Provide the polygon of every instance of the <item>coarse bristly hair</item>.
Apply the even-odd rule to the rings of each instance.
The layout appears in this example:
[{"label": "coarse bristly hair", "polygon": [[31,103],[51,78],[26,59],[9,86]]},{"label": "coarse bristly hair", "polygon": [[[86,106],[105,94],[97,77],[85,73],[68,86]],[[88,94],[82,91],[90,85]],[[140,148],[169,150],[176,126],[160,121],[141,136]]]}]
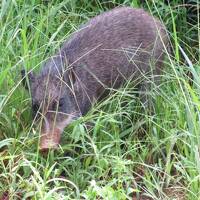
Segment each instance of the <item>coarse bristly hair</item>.
[{"label": "coarse bristly hair", "polygon": [[[119,87],[130,78],[134,81],[141,77],[143,78],[149,74],[156,76],[161,73],[165,50],[168,45],[168,37],[164,26],[157,20],[141,9],[135,9],[128,7],[121,7],[101,14],[91,19],[76,32],[72,34],[68,41],[64,43],[62,47],[57,54],[49,59],[42,68],[40,73],[32,79],[30,84],[32,96],[33,110],[35,114],[41,105],[42,109],[40,111],[48,122],[48,131],[52,132],[53,126],[58,127],[59,123],[64,127],[71,122],[65,118],[75,112],[75,118],[87,113],[93,103],[106,96],[105,90]],[[147,85],[144,80],[143,86],[148,89]]]}]

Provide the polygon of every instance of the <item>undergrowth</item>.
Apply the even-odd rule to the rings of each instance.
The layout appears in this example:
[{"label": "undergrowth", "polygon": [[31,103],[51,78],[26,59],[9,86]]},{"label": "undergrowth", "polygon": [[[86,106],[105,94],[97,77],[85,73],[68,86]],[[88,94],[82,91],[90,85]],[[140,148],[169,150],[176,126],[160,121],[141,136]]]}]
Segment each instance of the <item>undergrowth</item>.
[{"label": "undergrowth", "polygon": [[[199,152],[200,144],[200,80],[199,76],[200,68],[200,33],[199,0],[189,0],[155,1],[123,0],[103,1],[95,0],[91,1],[83,0],[79,1],[65,0],[44,1],[2,0],[0,6],[0,123],[0,198],[19,199],[129,199],[138,198],[142,196],[146,199],[200,199],[200,156]],[[165,67],[160,85],[152,89],[151,94],[153,101],[152,112],[147,111],[138,98],[136,89],[129,83],[102,102],[94,106],[86,116],[81,118],[66,128],[62,138],[62,143],[57,151],[50,151],[45,157],[39,153],[38,143],[39,135],[32,124],[30,95],[24,90],[21,84],[20,72],[22,68],[37,71],[45,60],[82,24],[92,17],[102,12],[122,4],[137,7],[143,8],[161,20],[167,27],[171,41],[171,54],[166,55]],[[88,122],[94,125],[88,129]]]}]

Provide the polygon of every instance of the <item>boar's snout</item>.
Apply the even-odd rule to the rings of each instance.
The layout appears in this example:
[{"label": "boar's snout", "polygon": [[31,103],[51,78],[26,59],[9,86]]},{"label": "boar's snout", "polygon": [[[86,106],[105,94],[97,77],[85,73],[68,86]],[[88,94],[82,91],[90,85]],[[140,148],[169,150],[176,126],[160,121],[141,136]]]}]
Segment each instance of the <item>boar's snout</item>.
[{"label": "boar's snout", "polygon": [[76,115],[71,114],[66,117],[66,115],[57,115],[57,119],[55,121],[51,119],[52,116],[47,114],[46,117],[44,117],[42,124],[42,129],[40,135],[40,142],[39,147],[41,152],[47,151],[50,149],[57,149],[59,145],[60,141],[61,135],[65,127],[75,119],[77,118]]},{"label": "boar's snout", "polygon": [[48,131],[50,132],[42,132],[41,134],[39,147],[41,152],[45,152],[49,150],[50,149],[57,149],[60,142],[61,132],[61,130],[57,128],[53,128],[55,129]]}]

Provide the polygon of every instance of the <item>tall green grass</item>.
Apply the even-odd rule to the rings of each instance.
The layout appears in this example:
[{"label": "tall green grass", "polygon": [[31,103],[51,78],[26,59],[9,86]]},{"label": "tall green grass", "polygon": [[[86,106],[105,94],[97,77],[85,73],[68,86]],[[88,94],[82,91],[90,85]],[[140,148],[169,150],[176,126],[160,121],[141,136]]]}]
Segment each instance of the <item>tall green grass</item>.
[{"label": "tall green grass", "polygon": [[[199,152],[200,144],[200,80],[199,76],[200,70],[200,34],[199,1],[190,0],[186,2],[179,0],[165,1],[161,0],[155,1],[123,0],[104,1],[96,0],[91,1],[83,0],[79,1],[65,0],[43,1],[2,0],[0,8],[0,121],[0,196],[9,196],[10,199],[131,199],[142,196],[146,199],[200,199],[200,156]],[[172,44],[171,54],[167,56],[161,84],[151,90],[151,94],[153,101],[153,112],[151,113],[143,107],[137,96],[135,88],[129,83],[104,101],[94,106],[88,114],[65,129],[61,145],[58,151],[51,152],[45,157],[39,154],[38,147],[39,135],[33,126],[30,111],[30,96],[21,85],[20,72],[22,68],[37,71],[42,64],[62,43],[81,24],[85,22],[91,17],[121,4],[128,5],[134,7],[142,7],[155,16],[162,20],[168,29]],[[90,129],[86,126],[87,121],[95,125]]]}]

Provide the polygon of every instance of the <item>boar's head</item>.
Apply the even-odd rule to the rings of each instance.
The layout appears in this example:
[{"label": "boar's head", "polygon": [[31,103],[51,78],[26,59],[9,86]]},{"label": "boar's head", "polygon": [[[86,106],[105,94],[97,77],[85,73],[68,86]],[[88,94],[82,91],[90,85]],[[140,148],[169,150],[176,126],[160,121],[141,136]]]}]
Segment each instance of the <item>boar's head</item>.
[{"label": "boar's head", "polygon": [[73,78],[70,78],[69,72],[61,70],[61,66],[57,67],[57,60],[53,59],[46,63],[41,72],[37,76],[31,72],[27,74],[29,84],[25,81],[27,78],[24,70],[22,70],[23,84],[28,90],[28,85],[30,86],[30,90],[32,99],[32,108],[33,118],[37,125],[41,124],[40,147],[41,151],[45,151],[49,149],[53,149],[57,148],[60,140],[61,134],[66,126],[80,115],[77,111],[74,95],[73,88]]}]

